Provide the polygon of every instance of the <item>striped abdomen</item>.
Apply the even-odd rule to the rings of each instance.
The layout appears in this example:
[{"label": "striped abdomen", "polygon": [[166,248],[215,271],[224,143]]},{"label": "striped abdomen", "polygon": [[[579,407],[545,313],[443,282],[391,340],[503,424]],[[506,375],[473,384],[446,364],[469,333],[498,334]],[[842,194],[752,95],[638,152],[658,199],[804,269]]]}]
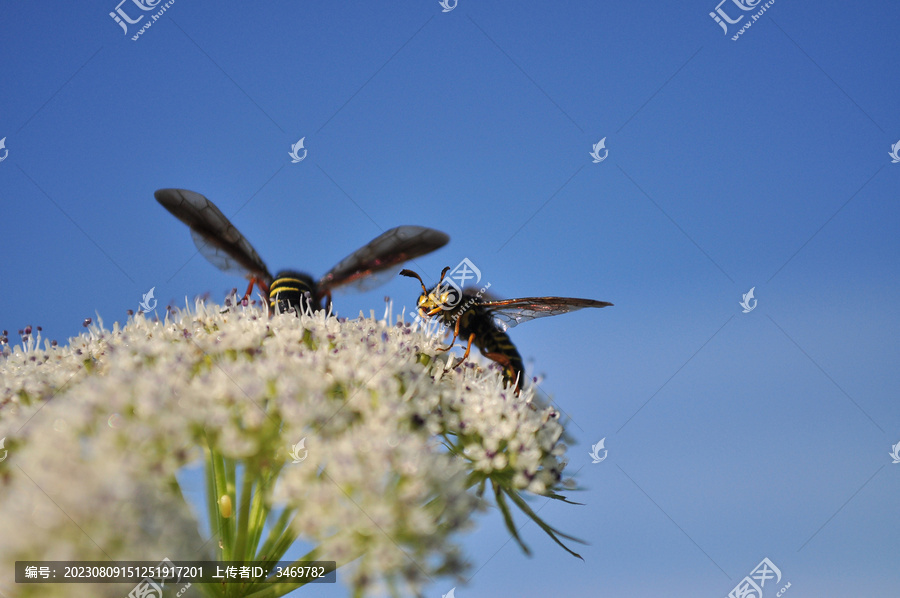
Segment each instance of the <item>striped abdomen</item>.
[{"label": "striped abdomen", "polygon": [[506,332],[499,328],[489,313],[478,305],[474,305],[463,313],[460,318],[460,340],[467,343],[470,336],[474,333],[475,337],[473,343],[481,352],[486,357],[500,364],[503,368],[504,379],[511,385],[515,385],[517,391],[521,389],[525,375],[522,358]]},{"label": "striped abdomen", "polygon": [[306,310],[308,306],[315,310],[321,309],[320,302],[314,281],[309,275],[294,271],[281,271],[276,275],[269,288],[269,304],[271,312],[295,310],[298,314]]}]

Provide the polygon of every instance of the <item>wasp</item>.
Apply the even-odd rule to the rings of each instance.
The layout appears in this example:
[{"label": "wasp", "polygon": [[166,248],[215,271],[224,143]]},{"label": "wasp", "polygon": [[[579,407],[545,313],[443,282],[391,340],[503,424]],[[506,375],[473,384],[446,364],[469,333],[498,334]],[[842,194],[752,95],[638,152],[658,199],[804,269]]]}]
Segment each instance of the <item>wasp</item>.
[{"label": "wasp", "polygon": [[422,291],[417,303],[419,313],[424,317],[439,317],[442,323],[453,330],[453,338],[448,345],[438,350],[445,351],[451,349],[458,337],[468,340],[462,360],[468,358],[473,343],[485,357],[498,363],[502,368],[504,378],[508,385],[513,385],[517,394],[521,390],[524,378],[524,368],[522,358],[505,330],[522,322],[541,317],[561,314],[589,307],[598,308],[613,306],[609,302],[586,299],[559,297],[535,297],[501,300],[483,297],[483,291],[471,288],[464,289],[460,292],[443,281],[450,267],[445,267],[438,283],[430,292],[417,273],[407,269],[401,270],[401,275],[417,279],[421,283]]},{"label": "wasp", "polygon": [[316,282],[309,274],[293,270],[283,270],[272,276],[264,262],[250,243],[211,201],[199,193],[182,189],[160,189],[153,194],[159,203],[190,228],[192,238],[200,253],[211,263],[224,272],[240,274],[250,280],[244,298],[249,298],[254,286],[258,286],[265,296],[270,312],[294,310],[299,313],[308,309],[321,310],[326,299],[330,309],[332,290],[353,283],[358,290],[368,290],[386,281],[388,277],[375,275],[388,273],[395,266],[435,250],[449,242],[449,236],[442,232],[421,226],[400,226],[387,231],[344,259]]}]

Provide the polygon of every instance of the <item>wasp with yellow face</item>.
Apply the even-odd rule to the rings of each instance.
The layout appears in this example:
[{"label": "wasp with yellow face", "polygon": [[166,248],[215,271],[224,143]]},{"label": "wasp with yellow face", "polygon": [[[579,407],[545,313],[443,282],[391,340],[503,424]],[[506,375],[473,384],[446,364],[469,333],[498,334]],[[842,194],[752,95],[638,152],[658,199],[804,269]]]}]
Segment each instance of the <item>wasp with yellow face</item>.
[{"label": "wasp with yellow face", "polygon": [[417,279],[422,287],[422,293],[417,302],[418,311],[424,317],[438,317],[443,324],[453,330],[453,338],[447,347],[442,347],[441,351],[448,351],[460,337],[467,341],[463,361],[468,357],[473,343],[485,357],[494,361],[502,367],[504,378],[509,385],[513,385],[517,393],[522,387],[524,379],[524,366],[521,356],[505,330],[521,322],[541,317],[561,314],[589,307],[600,308],[614,305],[608,302],[586,299],[559,297],[536,297],[502,300],[489,300],[482,297],[483,290],[465,289],[460,293],[443,281],[450,267],[445,267],[438,283],[430,292],[418,274],[408,269],[401,270],[401,275]]}]

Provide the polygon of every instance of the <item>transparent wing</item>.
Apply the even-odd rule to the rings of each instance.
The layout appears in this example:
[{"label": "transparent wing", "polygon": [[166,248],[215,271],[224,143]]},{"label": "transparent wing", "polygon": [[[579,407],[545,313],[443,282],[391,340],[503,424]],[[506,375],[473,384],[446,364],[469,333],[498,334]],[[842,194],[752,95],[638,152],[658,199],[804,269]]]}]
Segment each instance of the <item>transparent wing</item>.
[{"label": "transparent wing", "polygon": [[542,317],[557,315],[585,308],[600,308],[614,305],[608,302],[586,299],[558,297],[533,297],[515,299],[487,301],[480,303],[481,307],[487,310],[502,329],[513,327],[522,322]]},{"label": "transparent wing", "polygon": [[449,236],[442,232],[421,226],[400,226],[387,231],[344,259],[322,277],[318,284],[323,294],[343,285],[351,285],[357,290],[370,290],[389,280],[402,263],[435,250],[445,245],[449,240]]},{"label": "transparent wing", "polygon": [[192,237],[200,253],[212,264],[222,271],[233,273],[249,278],[259,278],[268,283],[273,279],[265,264],[252,246],[211,201],[199,193],[182,189],[161,189],[154,193],[156,200],[176,217],[190,227]]},{"label": "transparent wing", "polygon": [[226,247],[195,229],[191,228],[190,232],[193,241],[198,250],[205,259],[221,271],[249,278],[260,278],[268,283],[272,279],[266,270],[260,270],[258,264],[252,270],[248,268],[248,262],[243,259],[239,259],[235,254],[232,247]]},{"label": "transparent wing", "polygon": [[337,294],[342,295],[345,293],[363,293],[377,288],[385,284],[397,275],[400,269],[399,263],[397,266],[376,272],[372,270],[370,274],[358,277],[351,282],[344,283],[339,286],[329,289]]}]

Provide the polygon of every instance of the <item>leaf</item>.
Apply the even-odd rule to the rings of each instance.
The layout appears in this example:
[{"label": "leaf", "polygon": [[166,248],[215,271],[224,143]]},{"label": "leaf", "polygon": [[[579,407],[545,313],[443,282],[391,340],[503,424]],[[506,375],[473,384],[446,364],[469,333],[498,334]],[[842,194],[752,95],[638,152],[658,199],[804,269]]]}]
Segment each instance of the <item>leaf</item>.
[{"label": "leaf", "polygon": [[582,556],[568,548],[557,536],[560,536],[566,539],[583,544],[587,544],[585,541],[557,530],[543,521],[537,515],[517,492],[509,493],[510,499],[562,548],[574,556],[584,561]]},{"label": "leaf", "polygon": [[495,494],[497,505],[503,516],[506,526],[513,538],[519,545],[525,554],[529,556],[531,555],[530,549],[524,543],[521,539],[515,526],[511,513],[503,495],[505,490],[499,484],[494,483]]}]

